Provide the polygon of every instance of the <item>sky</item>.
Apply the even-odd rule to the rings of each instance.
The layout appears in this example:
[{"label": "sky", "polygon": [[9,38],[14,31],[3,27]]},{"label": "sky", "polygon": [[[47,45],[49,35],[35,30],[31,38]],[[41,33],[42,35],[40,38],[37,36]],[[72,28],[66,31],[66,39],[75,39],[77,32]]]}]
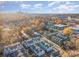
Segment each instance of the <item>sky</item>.
[{"label": "sky", "polygon": [[79,1],[0,1],[0,12],[21,12],[34,13],[68,13],[66,14],[71,13],[79,13]]}]

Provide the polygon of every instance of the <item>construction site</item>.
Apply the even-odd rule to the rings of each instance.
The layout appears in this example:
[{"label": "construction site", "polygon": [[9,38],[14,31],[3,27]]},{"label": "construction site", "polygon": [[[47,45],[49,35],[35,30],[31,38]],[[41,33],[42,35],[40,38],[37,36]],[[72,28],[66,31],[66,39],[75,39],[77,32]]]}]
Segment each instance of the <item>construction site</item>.
[{"label": "construction site", "polygon": [[[59,15],[55,16],[51,15],[39,15],[35,16],[37,15],[30,16],[19,14],[19,15],[15,17],[15,15],[13,18],[13,15],[7,15],[9,16],[5,15],[6,16],[1,15],[0,17],[1,21],[0,26],[0,56],[3,57],[77,57],[75,56],[79,57],[79,18],[77,17],[73,17],[73,15]],[[11,20],[12,19],[14,20]]]}]

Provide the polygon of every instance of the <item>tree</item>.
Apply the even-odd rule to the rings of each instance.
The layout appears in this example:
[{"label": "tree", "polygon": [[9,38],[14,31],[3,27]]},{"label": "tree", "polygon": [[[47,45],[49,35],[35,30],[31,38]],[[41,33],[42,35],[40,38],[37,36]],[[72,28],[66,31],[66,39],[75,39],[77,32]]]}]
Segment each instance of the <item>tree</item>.
[{"label": "tree", "polygon": [[72,32],[73,31],[69,28],[65,28],[63,31],[64,35],[70,35]]}]

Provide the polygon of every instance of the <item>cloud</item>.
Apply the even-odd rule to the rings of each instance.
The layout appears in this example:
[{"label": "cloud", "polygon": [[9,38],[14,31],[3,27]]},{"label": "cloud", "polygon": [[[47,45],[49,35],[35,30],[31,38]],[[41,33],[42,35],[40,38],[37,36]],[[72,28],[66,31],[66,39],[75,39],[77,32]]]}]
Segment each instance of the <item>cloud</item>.
[{"label": "cloud", "polygon": [[5,3],[6,5],[7,1],[6,2],[4,1],[0,1],[0,8],[5,8]]},{"label": "cloud", "polygon": [[20,4],[20,7],[24,9],[27,8],[31,7],[31,5],[29,4]]},{"label": "cloud", "polygon": [[55,4],[57,2],[52,2],[47,5],[50,6],[51,6]]},{"label": "cloud", "polygon": [[70,1],[68,1],[64,3],[66,4],[64,5],[74,5],[74,2]]},{"label": "cloud", "polygon": [[47,6],[51,7],[51,6],[60,4],[62,1],[54,1],[47,4],[49,5]]},{"label": "cloud", "polygon": [[74,4],[73,2],[69,1],[52,1],[54,2],[49,2],[48,5],[50,7],[55,5],[59,5],[63,4],[67,5]]},{"label": "cloud", "polygon": [[6,3],[5,1],[0,1],[0,5],[2,5]]},{"label": "cloud", "polygon": [[79,5],[61,5],[58,7],[56,8],[59,9],[64,10],[62,9],[66,10],[70,10],[75,9],[79,7]]},{"label": "cloud", "polygon": [[[74,2],[69,1],[63,2],[65,1],[53,1],[55,2],[50,2],[49,1],[48,6],[52,8],[49,8],[53,10],[51,11],[56,11],[59,12],[57,11],[62,12],[67,11],[71,11],[75,10],[79,8],[79,5],[74,5]],[[55,5],[55,6],[54,7],[54,5]]]},{"label": "cloud", "polygon": [[35,4],[34,7],[36,8],[40,8],[44,5],[42,4]]},{"label": "cloud", "polygon": [[53,7],[51,11],[53,11],[55,14],[55,12],[58,13],[62,13],[74,11],[78,9],[79,9],[79,5],[78,4],[74,5],[75,4],[69,4],[72,2],[66,2],[65,4],[61,4],[55,7]]},{"label": "cloud", "polygon": [[64,3],[67,5],[72,3],[68,1]]}]

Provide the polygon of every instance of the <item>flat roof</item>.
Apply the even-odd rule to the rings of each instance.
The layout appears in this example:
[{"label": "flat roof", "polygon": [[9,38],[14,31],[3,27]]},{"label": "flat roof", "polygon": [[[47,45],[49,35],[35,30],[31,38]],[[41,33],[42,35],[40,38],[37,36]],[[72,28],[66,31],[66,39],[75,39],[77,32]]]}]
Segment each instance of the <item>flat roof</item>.
[{"label": "flat roof", "polygon": [[68,25],[66,25],[60,24],[56,25],[58,24],[54,25],[54,26],[63,27]]},{"label": "flat roof", "polygon": [[75,26],[71,26],[70,28],[75,30],[79,30],[79,25],[73,25]]}]

